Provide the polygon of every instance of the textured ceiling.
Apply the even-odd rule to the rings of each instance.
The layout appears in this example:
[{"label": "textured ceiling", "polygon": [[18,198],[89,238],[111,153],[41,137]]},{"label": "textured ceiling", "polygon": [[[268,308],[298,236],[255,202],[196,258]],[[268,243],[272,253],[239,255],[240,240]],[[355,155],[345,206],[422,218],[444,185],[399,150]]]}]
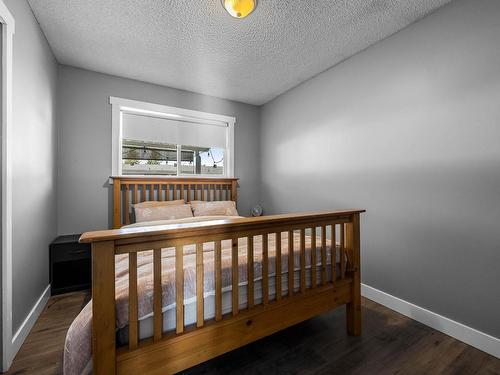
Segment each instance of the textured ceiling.
[{"label": "textured ceiling", "polygon": [[220,0],[28,0],[59,62],[67,65],[258,105],[265,103],[278,95],[417,20],[451,0],[260,0],[257,8],[247,19],[233,19],[222,8]]}]

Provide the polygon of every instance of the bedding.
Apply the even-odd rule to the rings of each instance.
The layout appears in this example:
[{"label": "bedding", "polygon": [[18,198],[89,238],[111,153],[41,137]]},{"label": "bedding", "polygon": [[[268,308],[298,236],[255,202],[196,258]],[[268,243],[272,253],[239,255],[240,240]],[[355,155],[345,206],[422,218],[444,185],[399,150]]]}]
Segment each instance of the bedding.
[{"label": "bedding", "polygon": [[222,220],[229,219],[233,219],[244,218],[241,216],[219,216],[213,215],[215,216],[193,217],[189,217],[181,219],[167,220],[156,220],[130,224],[122,227],[123,228],[139,228],[143,227],[156,226],[176,224],[193,223],[200,222]]},{"label": "bedding", "polygon": [[[86,373],[91,369],[91,345],[92,305],[90,301],[73,322],[68,331],[64,349],[63,371],[65,375],[70,375]],[[146,321],[151,318],[153,310],[153,258],[152,251],[139,252],[137,258],[138,309],[139,323]],[[117,331],[123,330],[128,324],[128,254],[115,256],[115,269],[116,287],[115,291],[116,305],[116,321]],[[175,310],[175,248],[162,249],[162,294],[164,321],[167,319],[164,330],[174,329],[168,322],[168,314]],[[188,306],[196,302],[196,252],[195,245],[184,246],[184,304],[189,314]],[[204,255],[204,298],[205,304],[212,300],[215,288],[214,271],[214,243],[205,243],[203,247]],[[222,241],[222,287],[224,292],[231,291],[231,240]],[[240,288],[247,284],[247,248],[245,239],[240,239],[238,243],[239,283]],[[262,237],[257,235],[254,239],[254,283],[262,279]],[[288,275],[288,235],[286,231],[282,235],[282,275]],[[275,277],[275,235],[269,235],[269,273],[271,277]],[[306,236],[305,240],[306,248],[306,268],[310,268],[311,242],[310,236]],[[294,274],[300,270],[300,253],[297,249],[294,253]],[[150,225],[162,225],[175,223],[171,221],[163,221],[159,223],[143,222],[141,226]],[[327,240],[327,264],[331,264],[330,242]],[[299,235],[294,233],[294,250],[299,248]],[[321,259],[320,248],[316,248],[317,260]],[[207,305],[206,312],[212,311],[215,307]],[[210,218],[197,218],[198,221],[214,220]],[[181,222],[190,222],[193,218],[181,219]],[[137,223],[127,227],[138,227],[142,223]],[[218,219],[225,218],[218,215]]]},{"label": "bedding", "polygon": [[171,205],[159,205],[147,207],[134,207],[135,217],[136,223],[152,221],[159,220],[164,220],[181,219],[186,218],[193,217],[193,213],[189,204],[175,204]]}]

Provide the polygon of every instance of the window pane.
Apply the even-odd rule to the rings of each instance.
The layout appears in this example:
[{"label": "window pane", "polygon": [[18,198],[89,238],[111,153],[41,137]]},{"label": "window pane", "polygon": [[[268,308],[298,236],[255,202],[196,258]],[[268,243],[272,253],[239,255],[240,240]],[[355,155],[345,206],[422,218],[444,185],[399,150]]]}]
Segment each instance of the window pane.
[{"label": "window pane", "polygon": [[190,149],[188,149],[184,146],[182,147],[181,148],[181,174],[194,174],[195,172],[195,151]]},{"label": "window pane", "polygon": [[127,175],[177,175],[177,145],[171,144],[152,142],[146,142],[137,140],[123,139],[122,154],[122,174]]},{"label": "window pane", "polygon": [[184,144],[181,148],[182,152],[181,173],[184,174],[209,175],[224,175],[224,149],[216,147],[208,147],[186,146]]}]

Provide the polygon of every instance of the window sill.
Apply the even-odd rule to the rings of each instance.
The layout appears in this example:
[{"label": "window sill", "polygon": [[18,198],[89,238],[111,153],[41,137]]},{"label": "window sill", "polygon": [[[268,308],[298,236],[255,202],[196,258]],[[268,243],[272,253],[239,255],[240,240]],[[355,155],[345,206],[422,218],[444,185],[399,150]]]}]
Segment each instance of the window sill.
[{"label": "window sill", "polygon": [[149,179],[147,180],[169,181],[199,181],[199,182],[216,180],[235,181],[239,180],[239,178],[222,176],[213,176],[209,175],[201,176],[200,175],[194,176],[173,176],[151,175],[113,175],[109,177],[109,183],[113,185],[113,179],[128,180],[135,180],[139,179],[142,180]]}]

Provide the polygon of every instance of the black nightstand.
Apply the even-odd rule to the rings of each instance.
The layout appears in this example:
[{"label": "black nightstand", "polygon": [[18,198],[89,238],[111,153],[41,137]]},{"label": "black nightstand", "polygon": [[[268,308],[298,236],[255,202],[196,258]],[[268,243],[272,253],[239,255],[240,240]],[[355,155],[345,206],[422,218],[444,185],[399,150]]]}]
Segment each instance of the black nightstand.
[{"label": "black nightstand", "polygon": [[78,240],[80,236],[79,234],[67,235],[57,237],[49,246],[51,295],[75,291],[89,289],[91,284],[91,253],[90,244],[80,244]]}]

